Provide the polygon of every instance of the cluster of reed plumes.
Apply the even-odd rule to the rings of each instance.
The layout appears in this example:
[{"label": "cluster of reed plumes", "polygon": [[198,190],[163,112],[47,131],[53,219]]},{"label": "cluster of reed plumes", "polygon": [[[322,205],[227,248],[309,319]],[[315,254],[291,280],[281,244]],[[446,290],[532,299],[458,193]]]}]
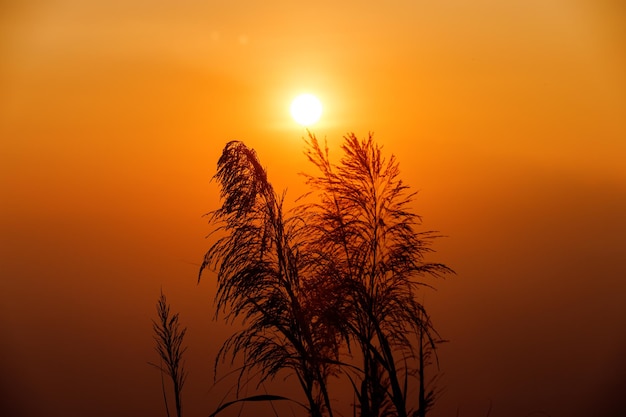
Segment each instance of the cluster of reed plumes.
[{"label": "cluster of reed plumes", "polygon": [[[333,402],[328,383],[329,378],[346,378],[354,389],[354,410],[363,417],[408,416],[423,417],[432,406],[438,390],[424,370],[436,360],[436,344],[441,341],[424,306],[418,300],[418,290],[427,284],[426,277],[438,277],[453,271],[443,264],[425,262],[424,255],[431,250],[429,245],[436,236],[433,232],[419,232],[420,219],[410,208],[414,195],[400,179],[397,160],[392,156],[386,161],[371,135],[362,141],[353,134],[347,135],[342,146],[343,156],[337,164],[331,162],[327,145],[323,149],[314,135],[308,134],[306,155],[317,171],[316,175],[304,174],[311,191],[298,200],[297,208],[284,210],[285,193],[276,194],[254,150],[235,140],[224,147],[215,178],[221,187],[222,206],[208,215],[218,237],[205,255],[199,274],[208,268],[217,270],[216,318],[222,313],[228,321],[241,320],[244,327],[225,341],[216,360],[216,368],[227,356],[240,357],[243,363],[237,385],[254,378],[258,385],[284,372],[295,377],[301,386],[306,401],[291,400],[306,408],[311,417],[333,416]],[[267,394],[240,398],[238,390],[235,399],[226,404],[242,401],[286,398]],[[216,413],[227,405],[221,404]]]}]

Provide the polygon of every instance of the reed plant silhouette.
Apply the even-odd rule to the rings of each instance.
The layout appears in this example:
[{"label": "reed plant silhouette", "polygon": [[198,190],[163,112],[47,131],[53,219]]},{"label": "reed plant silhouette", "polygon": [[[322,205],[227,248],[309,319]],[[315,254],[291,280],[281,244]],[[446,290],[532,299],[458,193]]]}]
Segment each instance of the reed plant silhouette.
[{"label": "reed plant silhouette", "polygon": [[312,309],[308,307],[308,288],[301,275],[300,248],[301,222],[296,218],[286,219],[283,210],[284,195],[278,196],[267,179],[267,175],[254,152],[241,142],[234,141],[227,144],[219,161],[215,177],[221,186],[222,207],[210,214],[211,222],[219,224],[217,229],[226,233],[209,248],[199,272],[210,266],[217,269],[218,287],[216,297],[217,313],[224,312],[228,321],[241,317],[248,326],[227,340],[219,351],[215,364],[229,352],[236,356],[241,353],[245,359],[241,375],[258,367],[261,372],[260,383],[286,369],[294,373],[306,397],[310,416],[320,417],[326,413],[333,415],[327,388],[327,378],[333,372],[331,363],[337,356],[338,343],[331,326],[324,329],[324,324],[314,319]]},{"label": "reed plant silhouette", "polygon": [[[343,327],[339,334],[348,334],[361,351],[363,374],[360,385],[353,384],[360,406],[362,416],[375,416],[391,414],[403,417],[409,415],[424,416],[433,397],[427,401],[424,377],[419,380],[420,394],[414,409],[408,408],[408,377],[416,372],[423,375],[424,355],[434,351],[439,338],[424,306],[417,301],[417,288],[426,285],[425,276],[438,277],[453,271],[443,264],[425,262],[424,255],[431,251],[430,244],[437,235],[433,232],[417,232],[421,219],[409,209],[415,195],[399,178],[399,166],[394,156],[384,160],[380,146],[376,145],[371,134],[364,140],[359,140],[353,133],[346,136],[342,146],[343,156],[337,165],[331,162],[327,145],[323,149],[314,135],[309,134],[306,156],[318,170],[318,175],[306,175],[307,182],[317,197],[316,202],[303,206],[308,233],[315,247],[308,252],[316,254],[314,261],[319,279],[336,281],[334,286],[342,289],[335,292],[345,304],[342,309],[330,309],[341,313],[333,322]],[[418,359],[417,368],[400,367],[411,359]],[[392,403],[392,413],[387,403]],[[428,344],[419,343],[426,340]]]},{"label": "reed plant silhouette", "polygon": [[167,302],[166,296],[162,292],[156,306],[157,312],[157,321],[153,320],[153,328],[156,345],[155,349],[158,353],[160,357],[160,364],[148,363],[160,370],[161,376],[161,381],[166,413],[168,417],[170,416],[166,390],[163,376],[166,375],[170,377],[172,384],[174,397],[176,416],[182,417],[182,390],[186,379],[187,373],[184,368],[184,364],[183,355],[187,348],[183,346],[183,342],[186,332],[186,328],[181,329],[179,321],[179,313],[170,315],[170,306]]},{"label": "reed plant silhouette", "polygon": [[[328,147],[322,148],[316,137],[309,133],[305,155],[317,170],[317,174],[304,174],[311,191],[300,199],[297,208],[286,213],[283,208],[285,194],[277,195],[255,153],[241,142],[234,141],[227,144],[219,161],[215,177],[221,186],[222,206],[210,214],[210,221],[223,236],[216,240],[205,255],[200,271],[210,268],[217,270],[216,318],[222,312],[228,320],[242,319],[246,327],[226,340],[219,352],[216,364],[230,354],[243,356],[242,376],[258,369],[261,383],[285,370],[295,374],[306,397],[309,414],[314,417],[333,416],[328,385],[329,377],[347,378],[354,389],[357,409],[362,417],[402,416],[423,417],[434,403],[436,391],[426,384],[425,367],[432,363],[440,339],[424,306],[417,301],[419,288],[431,285],[425,281],[429,277],[439,277],[452,272],[445,264],[425,262],[425,255],[437,233],[417,231],[422,220],[410,208],[415,195],[399,178],[399,166],[393,155],[386,161],[371,135],[361,141],[353,134],[347,135],[342,146],[343,158],[336,164],[331,162]],[[409,398],[409,378],[419,385],[417,399]]]}]

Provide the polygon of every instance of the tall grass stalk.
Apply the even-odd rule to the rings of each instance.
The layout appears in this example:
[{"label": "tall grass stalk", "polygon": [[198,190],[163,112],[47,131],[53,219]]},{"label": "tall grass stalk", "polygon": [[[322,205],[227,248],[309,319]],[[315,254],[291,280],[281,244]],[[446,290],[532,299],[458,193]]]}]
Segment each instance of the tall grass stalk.
[{"label": "tall grass stalk", "polygon": [[176,416],[182,417],[182,390],[186,379],[187,373],[184,368],[184,364],[183,355],[188,347],[183,347],[183,340],[187,329],[180,326],[178,313],[172,315],[165,295],[161,292],[160,297],[156,305],[157,313],[157,320],[152,321],[153,325],[154,337],[156,344],[155,350],[157,351],[161,359],[159,365],[149,362],[149,364],[160,370],[161,376],[161,381],[166,411],[168,417],[170,416],[163,375],[169,376],[172,382]]}]

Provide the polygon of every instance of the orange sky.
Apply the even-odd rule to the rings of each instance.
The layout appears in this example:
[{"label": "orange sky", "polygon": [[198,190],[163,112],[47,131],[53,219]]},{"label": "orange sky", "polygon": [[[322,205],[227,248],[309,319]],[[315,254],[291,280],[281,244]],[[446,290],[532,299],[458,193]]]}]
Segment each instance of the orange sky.
[{"label": "orange sky", "polygon": [[445,392],[432,416],[485,416],[491,402],[491,416],[526,416],[538,410],[553,416],[611,415],[626,387],[626,42],[626,8],[618,1],[475,1],[311,2],[191,1],[31,0],[0,3],[0,293],[0,360],[3,415],[132,416],[163,414],[158,374],[145,363],[155,359],[150,323],[161,286],[188,328],[190,375],[185,396],[188,415],[207,415],[218,403],[209,391],[213,356],[230,328],[210,320],[214,287],[209,275],[196,287],[197,267],[210,242],[203,238],[210,230],[202,214],[217,207],[217,188],[208,183],[225,142],[236,138],[256,149],[277,189],[288,188],[293,201],[301,190],[303,129],[288,116],[289,101],[299,92],[315,92],[325,105],[325,113],[311,131],[328,138],[333,152],[346,131],[362,136],[371,130],[387,152],[397,154],[405,181],[420,192],[415,208],[424,218],[424,226],[449,236],[437,242],[435,258],[456,269],[458,276],[436,284],[438,291],[423,296],[444,338],[452,341],[440,351]]}]

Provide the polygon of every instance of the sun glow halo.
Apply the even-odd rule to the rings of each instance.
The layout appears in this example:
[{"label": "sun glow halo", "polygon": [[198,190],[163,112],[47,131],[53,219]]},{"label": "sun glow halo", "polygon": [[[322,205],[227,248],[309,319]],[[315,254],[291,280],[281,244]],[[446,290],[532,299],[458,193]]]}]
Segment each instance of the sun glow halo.
[{"label": "sun glow halo", "polygon": [[322,113],[322,104],[313,94],[302,94],[293,99],[290,109],[291,115],[296,122],[304,126],[312,125],[318,121]]}]

